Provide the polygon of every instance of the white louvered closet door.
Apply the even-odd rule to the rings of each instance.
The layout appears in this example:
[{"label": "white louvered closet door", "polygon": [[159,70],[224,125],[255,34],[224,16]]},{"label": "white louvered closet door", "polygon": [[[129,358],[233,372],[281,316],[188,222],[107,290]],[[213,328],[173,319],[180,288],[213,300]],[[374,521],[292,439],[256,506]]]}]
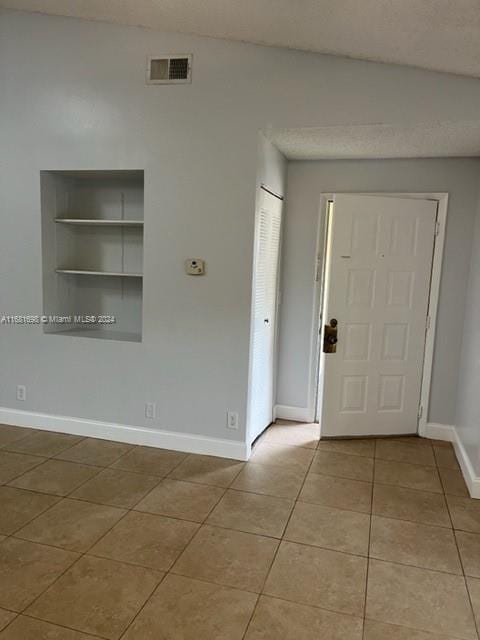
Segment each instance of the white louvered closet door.
[{"label": "white louvered closet door", "polygon": [[275,349],[278,271],[282,214],[282,201],[262,189],[259,214],[257,219],[253,300],[252,362],[249,406],[250,410],[250,441],[252,441],[271,423],[273,418]]}]

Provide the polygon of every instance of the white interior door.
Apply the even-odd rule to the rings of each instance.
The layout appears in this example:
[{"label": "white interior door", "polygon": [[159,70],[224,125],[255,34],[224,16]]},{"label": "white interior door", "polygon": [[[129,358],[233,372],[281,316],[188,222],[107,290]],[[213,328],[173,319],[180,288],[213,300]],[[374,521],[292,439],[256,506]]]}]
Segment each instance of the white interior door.
[{"label": "white interior door", "polygon": [[274,380],[277,290],[282,210],[282,200],[261,189],[259,213],[257,219],[253,293],[253,315],[249,409],[249,430],[251,443],[273,420]]},{"label": "white interior door", "polygon": [[432,200],[356,195],[336,195],[331,209],[327,256],[323,324],[329,325],[332,319],[338,320],[336,353],[322,353],[323,395],[321,402],[321,436],[343,436],[411,434],[417,432],[430,285],[436,225],[437,202]]}]

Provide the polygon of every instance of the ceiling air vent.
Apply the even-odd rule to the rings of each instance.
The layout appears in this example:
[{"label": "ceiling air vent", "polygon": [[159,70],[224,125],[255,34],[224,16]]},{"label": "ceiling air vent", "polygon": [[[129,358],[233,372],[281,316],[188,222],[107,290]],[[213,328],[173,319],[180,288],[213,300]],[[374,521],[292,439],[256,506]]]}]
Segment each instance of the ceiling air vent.
[{"label": "ceiling air vent", "polygon": [[148,59],[147,68],[147,84],[170,84],[191,83],[192,54],[182,55],[177,54],[173,56],[153,56]]}]

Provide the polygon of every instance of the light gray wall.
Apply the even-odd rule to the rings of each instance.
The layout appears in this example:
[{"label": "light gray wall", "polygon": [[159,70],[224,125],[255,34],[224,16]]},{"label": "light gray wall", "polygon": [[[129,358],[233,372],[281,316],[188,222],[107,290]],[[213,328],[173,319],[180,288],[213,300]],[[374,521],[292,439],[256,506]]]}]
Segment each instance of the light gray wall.
[{"label": "light gray wall", "polygon": [[462,330],[474,224],[480,175],[480,159],[423,159],[411,160],[291,162],[288,168],[286,218],[282,278],[283,299],[280,323],[280,344],[277,404],[306,408],[313,316],[313,300],[316,238],[319,221],[319,199],[322,192],[348,191],[411,192],[449,192],[449,204],[443,269],[441,283],[429,413],[427,418],[433,422],[454,425],[457,382],[461,348]]},{"label": "light gray wall", "polygon": [[[258,168],[257,187],[265,186],[274,193],[280,196],[285,196],[286,190],[287,168],[288,164],[284,155],[262,134],[259,135],[258,156]],[[257,188],[257,200],[259,193]]]},{"label": "light gray wall", "polygon": [[[0,220],[0,296],[2,313],[35,314],[42,310],[39,170],[44,169],[145,169],[145,208],[143,340],[142,344],[103,341],[45,335],[40,327],[0,327],[0,406],[241,440],[245,439],[250,322],[251,278],[257,169],[258,131],[270,127],[301,127],[343,123],[412,122],[476,119],[480,106],[480,83],[476,80],[404,68],[143,29],[0,10]],[[147,55],[178,52],[194,54],[192,85],[147,86],[144,81]],[[191,279],[183,273],[183,259],[194,256],[206,259],[208,275]],[[237,432],[225,429],[226,408],[239,412],[241,428]],[[157,420],[144,419],[144,402],[157,401]],[[15,385],[27,385],[27,402],[15,400]]]},{"label": "light gray wall", "polygon": [[480,477],[480,316],[480,199],[479,201],[474,232],[470,273],[467,291],[467,300],[459,375],[456,418],[455,423],[458,435],[467,453],[476,475]]}]

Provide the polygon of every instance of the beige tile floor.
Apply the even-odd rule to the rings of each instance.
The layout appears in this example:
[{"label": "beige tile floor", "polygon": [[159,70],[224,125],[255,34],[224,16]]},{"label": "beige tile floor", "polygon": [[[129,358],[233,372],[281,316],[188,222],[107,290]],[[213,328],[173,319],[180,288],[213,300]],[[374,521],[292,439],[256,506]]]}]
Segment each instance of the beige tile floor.
[{"label": "beige tile floor", "polygon": [[0,640],[296,640],[477,640],[480,617],[480,502],[469,498],[451,445],[412,438],[382,440],[318,441],[318,426],[281,423],[272,426],[255,446],[250,463],[148,448],[0,425]]}]

